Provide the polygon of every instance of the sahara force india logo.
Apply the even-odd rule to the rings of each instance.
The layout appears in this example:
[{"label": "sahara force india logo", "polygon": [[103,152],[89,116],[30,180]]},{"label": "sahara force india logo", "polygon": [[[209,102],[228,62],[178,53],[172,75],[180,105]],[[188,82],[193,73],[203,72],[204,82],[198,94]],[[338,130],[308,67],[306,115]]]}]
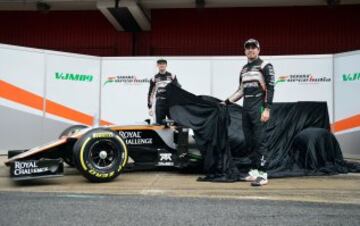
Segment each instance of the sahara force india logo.
[{"label": "sahara force india logo", "polygon": [[298,75],[291,75],[281,76],[277,79],[276,84],[283,83],[291,83],[310,84],[314,84],[327,82],[331,82],[331,78],[330,78],[326,76],[320,76],[320,77],[310,74],[300,74]]},{"label": "sahara force india logo", "polygon": [[350,74],[352,73],[344,74],[342,76],[342,80],[345,82],[347,82],[360,81],[360,72],[356,72],[358,73],[354,73]]},{"label": "sahara force india logo", "polygon": [[81,82],[92,82],[93,80],[93,75],[77,74],[71,73],[55,72],[55,79],[58,80],[78,81]]},{"label": "sahara force india logo", "polygon": [[138,77],[134,75],[130,75],[128,76],[112,76],[108,77],[104,83],[104,87],[107,84],[112,83],[116,83],[128,85],[133,85],[148,84],[150,81],[150,79],[146,78],[145,79],[141,79],[137,78]]}]

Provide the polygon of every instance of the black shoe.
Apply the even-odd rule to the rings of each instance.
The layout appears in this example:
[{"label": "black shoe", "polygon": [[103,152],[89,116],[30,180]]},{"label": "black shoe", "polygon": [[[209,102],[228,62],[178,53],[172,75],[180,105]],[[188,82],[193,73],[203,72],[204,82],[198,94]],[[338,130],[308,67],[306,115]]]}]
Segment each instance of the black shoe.
[{"label": "black shoe", "polygon": [[197,180],[199,182],[211,182],[215,177],[216,179],[216,175],[214,174],[210,174],[208,175],[207,175],[203,177],[198,177]]},{"label": "black shoe", "polygon": [[237,181],[238,181],[238,180],[234,178],[230,178],[225,175],[221,176],[215,178],[211,180],[211,182],[222,183],[233,183]]}]

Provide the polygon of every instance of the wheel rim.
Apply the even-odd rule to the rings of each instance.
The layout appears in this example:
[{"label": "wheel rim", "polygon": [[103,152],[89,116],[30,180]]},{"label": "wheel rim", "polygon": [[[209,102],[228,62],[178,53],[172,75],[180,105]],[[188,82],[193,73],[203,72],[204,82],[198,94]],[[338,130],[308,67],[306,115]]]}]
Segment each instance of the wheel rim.
[{"label": "wheel rim", "polygon": [[119,156],[119,154],[115,145],[112,141],[108,140],[98,140],[92,144],[89,150],[89,159],[92,165],[96,168],[102,170],[106,170],[112,168],[114,165]]}]

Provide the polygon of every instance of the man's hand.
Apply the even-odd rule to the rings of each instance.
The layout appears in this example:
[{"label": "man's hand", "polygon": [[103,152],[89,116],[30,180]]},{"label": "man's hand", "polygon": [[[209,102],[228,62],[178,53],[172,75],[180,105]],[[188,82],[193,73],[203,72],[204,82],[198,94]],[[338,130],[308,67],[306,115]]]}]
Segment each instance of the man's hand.
[{"label": "man's hand", "polygon": [[153,116],[153,111],[151,107],[148,112],[149,114],[149,116]]},{"label": "man's hand", "polygon": [[221,105],[225,105],[225,106],[231,103],[229,100],[229,99],[224,100],[226,101],[221,101],[220,103]]},{"label": "man's hand", "polygon": [[261,122],[267,122],[270,118],[270,110],[269,108],[265,108],[261,115],[261,120],[260,118]]}]

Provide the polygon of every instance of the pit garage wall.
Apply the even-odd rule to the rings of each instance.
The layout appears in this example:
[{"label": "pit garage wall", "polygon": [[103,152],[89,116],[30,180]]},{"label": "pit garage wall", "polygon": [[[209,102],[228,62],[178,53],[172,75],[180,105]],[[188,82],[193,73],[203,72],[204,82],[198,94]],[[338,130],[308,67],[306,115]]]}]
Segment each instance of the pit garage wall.
[{"label": "pit garage wall", "polygon": [[[62,130],[72,124],[79,124],[79,123],[91,125],[93,120],[93,116],[99,114],[100,70],[100,59],[96,57],[41,50],[29,48],[16,47],[7,45],[0,45],[0,153],[5,153],[4,150],[25,149],[39,145],[57,138]],[[66,74],[81,75],[87,75],[93,79],[83,80],[79,79],[71,80]]]},{"label": "pit garage wall", "polygon": [[358,96],[360,89],[360,51],[356,51],[352,52],[344,53],[334,55],[334,80],[335,84],[334,88],[335,104],[335,121],[333,128],[343,151],[346,157],[360,159],[360,101]]}]

